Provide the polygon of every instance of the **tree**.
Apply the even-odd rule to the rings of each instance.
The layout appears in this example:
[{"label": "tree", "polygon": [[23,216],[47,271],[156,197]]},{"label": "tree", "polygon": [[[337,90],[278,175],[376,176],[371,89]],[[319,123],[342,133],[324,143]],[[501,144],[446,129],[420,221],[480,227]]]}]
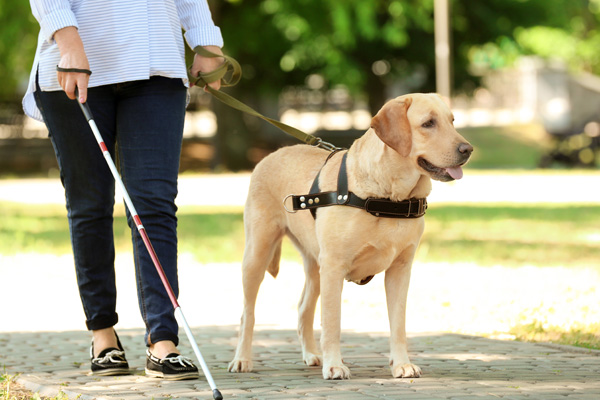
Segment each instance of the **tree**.
[{"label": "tree", "polygon": [[[246,64],[252,64],[252,74],[257,82],[251,90],[270,91],[288,84],[301,85],[308,74],[318,73],[323,76],[330,86],[342,84],[355,94],[367,93],[371,112],[375,113],[387,98],[386,89],[391,83],[404,80],[407,87],[414,90],[435,91],[433,21],[433,0],[232,0],[218,5],[218,21],[224,33],[226,44],[226,50]],[[453,38],[454,86],[457,90],[475,86],[477,80],[470,75],[468,67],[472,60],[471,48],[495,41],[513,37],[517,31],[540,25],[569,28],[570,16],[582,12],[589,4],[589,0],[488,0],[484,1],[452,0],[451,5],[451,25]]]},{"label": "tree", "polygon": [[[354,95],[366,95],[371,114],[376,113],[390,94],[388,90],[393,83],[402,82],[406,91],[435,91],[435,65],[433,11],[433,0],[231,0],[211,3],[214,16],[224,35],[226,52],[239,60],[245,69],[244,78],[235,92],[250,101],[266,96],[274,96],[287,86],[303,86],[308,75],[317,74],[323,77],[328,87],[343,85]],[[454,90],[470,91],[478,86],[478,77],[470,75],[469,66],[473,60],[473,49],[496,41],[512,43],[515,32],[542,24],[564,28],[569,26],[569,21],[564,12],[565,6],[572,15],[586,6],[586,0],[489,0],[483,1],[451,0],[451,25],[453,40]],[[248,132],[242,127],[244,121],[238,116],[240,124],[236,132]],[[225,138],[230,132],[219,132],[219,138]],[[236,142],[252,143],[250,138]]]},{"label": "tree", "polygon": [[3,0],[0,4],[0,60],[0,76],[2,76],[2,85],[0,85],[0,103],[20,103],[20,98],[24,91],[27,83],[37,44],[37,35],[39,31],[39,25],[32,15],[29,2],[21,0]]},{"label": "tree", "polygon": [[[287,86],[302,86],[309,75],[317,74],[323,78],[327,88],[342,84],[353,94],[367,97],[371,113],[375,113],[387,98],[392,83],[402,82],[405,89],[412,91],[435,91],[434,63],[433,0],[209,0],[215,21],[221,27],[225,41],[225,51],[240,61],[244,69],[243,81],[235,88],[229,90],[270,117],[277,113],[276,97]],[[597,28],[600,17],[600,0],[450,0],[453,44],[453,73],[455,90],[469,91],[477,86],[477,77],[471,75],[469,67],[474,64],[488,68],[505,65],[520,54],[563,55],[571,64],[600,74],[600,32]],[[3,84],[0,88],[0,100],[19,102],[33,58],[39,28],[26,2],[19,0],[4,0],[0,5],[0,53]],[[255,132],[272,129],[264,124],[242,116],[239,112],[219,105],[216,110],[219,115],[218,141],[222,163],[234,169],[246,168],[250,165],[246,151],[253,144]]]},{"label": "tree", "polygon": [[[375,0],[306,0],[298,1],[276,0],[238,0],[223,4],[219,10],[219,23],[225,35],[226,49],[247,64],[251,58],[257,81],[261,74],[266,75],[268,84],[281,88],[283,84],[302,85],[308,74],[317,73],[325,77],[330,86],[342,84],[355,94],[367,92],[371,110],[378,110],[385,99],[384,89],[390,78],[409,76],[415,67],[432,64],[432,56],[424,51],[433,47],[432,0],[407,0],[401,1]],[[379,70],[372,71],[376,62],[381,62]],[[408,47],[411,42],[416,44]]]},{"label": "tree", "polygon": [[[575,71],[585,71],[596,74],[600,74],[600,32],[598,28],[600,21],[600,0],[557,0],[549,1],[529,0],[532,14],[528,15],[527,23],[511,26],[508,31],[499,31],[482,42],[472,43],[467,51],[469,60],[471,64],[481,69],[496,69],[511,65],[520,55],[535,55],[548,59],[559,59],[565,62]],[[504,17],[499,20],[502,24],[509,25],[509,21]],[[540,12],[544,17],[543,22],[536,18]],[[505,10],[504,15],[510,15],[511,10]]]}]

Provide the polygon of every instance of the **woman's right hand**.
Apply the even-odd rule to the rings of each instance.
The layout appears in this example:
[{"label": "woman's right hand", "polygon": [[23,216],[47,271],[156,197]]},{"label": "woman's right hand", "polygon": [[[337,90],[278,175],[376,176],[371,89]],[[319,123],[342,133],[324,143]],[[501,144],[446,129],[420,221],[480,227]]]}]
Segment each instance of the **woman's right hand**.
[{"label": "woman's right hand", "polygon": [[[58,66],[62,68],[72,68],[89,70],[89,63],[84,48],[83,43],[76,28],[71,26],[55,31],[54,38],[58,45],[61,54],[61,58]],[[89,79],[89,75],[82,72],[57,72],[58,81],[65,92],[70,99],[76,99],[75,90],[78,89],[79,101],[84,104],[87,99],[87,91]]]}]

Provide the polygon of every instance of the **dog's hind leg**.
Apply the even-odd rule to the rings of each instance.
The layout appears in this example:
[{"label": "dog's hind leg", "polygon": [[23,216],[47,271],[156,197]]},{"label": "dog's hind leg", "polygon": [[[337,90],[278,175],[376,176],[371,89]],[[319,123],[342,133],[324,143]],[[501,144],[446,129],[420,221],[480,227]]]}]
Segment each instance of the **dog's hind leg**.
[{"label": "dog's hind leg", "polygon": [[255,320],[255,306],[259,288],[263,280],[267,267],[272,274],[277,268],[279,260],[274,258],[280,256],[282,235],[274,226],[268,227],[269,224],[262,224],[259,229],[247,229],[247,238],[242,267],[242,275],[244,295],[244,305],[240,328],[239,341],[234,358],[229,364],[228,368],[229,372],[250,372],[253,366],[252,359],[252,343]]},{"label": "dog's hind leg", "polygon": [[315,260],[304,256],[304,266],[306,279],[305,284],[298,307],[298,334],[302,347],[303,359],[306,364],[310,366],[317,366],[321,365],[321,359],[319,350],[314,335],[314,319],[316,306],[320,291],[319,266]]}]

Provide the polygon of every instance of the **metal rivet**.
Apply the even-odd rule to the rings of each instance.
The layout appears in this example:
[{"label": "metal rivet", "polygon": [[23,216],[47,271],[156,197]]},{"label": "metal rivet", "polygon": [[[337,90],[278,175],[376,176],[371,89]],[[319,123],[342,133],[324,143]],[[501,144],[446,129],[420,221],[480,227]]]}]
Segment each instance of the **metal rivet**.
[{"label": "metal rivet", "polygon": [[340,200],[342,200],[342,195],[338,195],[337,199]]},{"label": "metal rivet", "polygon": [[300,199],[301,202],[304,202],[305,201],[305,197],[303,196],[301,196]]},{"label": "metal rivet", "polygon": [[376,213],[375,216],[379,217],[380,214],[378,213]]},{"label": "metal rivet", "polygon": [[317,199],[316,197],[314,201],[317,205],[320,201],[320,200],[317,196]]},{"label": "metal rivet", "polygon": [[305,209],[303,208],[306,208],[306,204],[305,203],[301,203],[300,207],[301,205],[301,208]]},{"label": "metal rivet", "polygon": [[313,199],[309,199],[308,202],[309,204],[313,204]]},{"label": "metal rivet", "polygon": [[344,202],[345,201],[348,199],[348,195],[344,195],[343,198]]}]

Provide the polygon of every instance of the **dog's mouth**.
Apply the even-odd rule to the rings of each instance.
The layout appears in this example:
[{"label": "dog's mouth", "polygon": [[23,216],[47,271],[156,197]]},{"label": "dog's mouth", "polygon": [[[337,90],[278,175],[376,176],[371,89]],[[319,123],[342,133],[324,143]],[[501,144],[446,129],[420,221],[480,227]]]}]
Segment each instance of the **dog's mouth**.
[{"label": "dog's mouth", "polygon": [[442,168],[436,166],[422,157],[418,157],[418,165],[430,174],[432,178],[439,181],[446,182],[461,179],[463,176],[462,166],[466,163],[462,163],[454,166]]}]

